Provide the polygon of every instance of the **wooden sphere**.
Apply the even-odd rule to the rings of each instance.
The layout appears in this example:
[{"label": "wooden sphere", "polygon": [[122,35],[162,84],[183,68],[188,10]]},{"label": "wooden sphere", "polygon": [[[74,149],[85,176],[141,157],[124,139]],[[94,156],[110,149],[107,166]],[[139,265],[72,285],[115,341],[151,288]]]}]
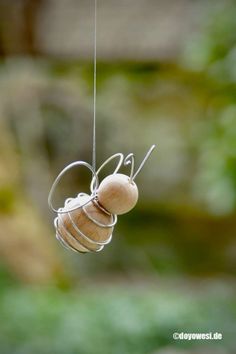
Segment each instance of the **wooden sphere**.
[{"label": "wooden sphere", "polygon": [[134,182],[130,182],[130,177],[126,175],[122,174],[114,174],[106,177],[101,183],[98,189],[98,200],[101,205],[110,213],[120,215],[126,213],[132,209],[136,205],[138,198],[138,190],[137,186]]},{"label": "wooden sphere", "polygon": [[[69,213],[61,214],[59,215],[58,224],[58,231],[63,240],[73,248],[81,252],[85,252],[94,251],[98,250],[101,246],[84,239],[76,229],[71,221],[70,216],[78,229],[89,238],[97,242],[104,241],[108,240],[112,233],[114,227],[105,227],[99,226],[92,221],[88,217],[85,213],[81,207]],[[112,223],[112,216],[108,214],[103,211],[93,202],[89,202],[84,208],[90,216],[101,224],[108,225]],[[65,206],[72,209],[75,206],[83,203],[90,197],[86,195],[87,196],[81,196],[74,199]],[[67,233],[69,232],[72,236]]]}]

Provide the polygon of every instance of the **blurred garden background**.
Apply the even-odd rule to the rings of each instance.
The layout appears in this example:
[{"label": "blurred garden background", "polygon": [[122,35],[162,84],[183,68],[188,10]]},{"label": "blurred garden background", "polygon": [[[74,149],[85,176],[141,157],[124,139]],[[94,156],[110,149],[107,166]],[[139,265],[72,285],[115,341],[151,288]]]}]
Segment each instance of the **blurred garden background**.
[{"label": "blurred garden background", "polygon": [[[63,249],[55,239],[52,214],[47,206],[47,196],[54,178],[65,165],[78,159],[91,162],[92,148],[93,83],[93,28],[94,0],[0,0],[0,319],[0,354],[234,354],[236,329],[236,241],[235,237],[236,225],[236,2],[225,0],[98,0],[97,23],[98,34],[97,141],[98,166],[110,155],[117,152],[135,153],[137,165],[152,144],[157,144],[157,148],[137,179],[140,192],[139,202],[133,211],[119,218],[111,244],[98,254],[78,255]],[[62,204],[65,197],[88,191],[90,175],[82,171],[76,171],[66,177],[58,198],[58,205]],[[223,341],[173,341],[173,332],[221,332]]]}]

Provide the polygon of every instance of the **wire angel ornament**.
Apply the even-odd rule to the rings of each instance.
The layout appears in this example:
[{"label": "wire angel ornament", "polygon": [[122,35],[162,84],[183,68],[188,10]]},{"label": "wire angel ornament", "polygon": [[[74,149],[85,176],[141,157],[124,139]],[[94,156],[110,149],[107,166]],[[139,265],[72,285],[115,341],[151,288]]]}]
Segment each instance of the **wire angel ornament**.
[{"label": "wire angel ornament", "polygon": [[[70,164],[63,169],[56,178],[51,188],[48,199],[49,206],[57,215],[54,220],[54,224],[56,232],[56,238],[60,241],[63,246],[76,252],[84,253],[101,251],[111,240],[114,227],[117,222],[117,216],[128,212],[136,205],[138,198],[138,188],[134,181],[155,147],[154,144],[148,151],[136,172],[134,171],[135,165],[135,159],[134,154],[130,154],[125,157],[122,153],[115,154],[108,158],[100,167],[96,172],[89,163],[82,161],[77,161]],[[58,209],[54,208],[52,200],[57,186],[65,174],[70,170],[79,166],[83,166],[89,169],[92,174],[92,179],[90,185],[91,195],[81,192],[76,197],[66,199],[63,207]],[[117,166],[112,174],[104,178],[100,184],[98,176],[102,169],[113,159],[118,159]],[[118,173],[122,165],[131,165],[130,176]]]}]

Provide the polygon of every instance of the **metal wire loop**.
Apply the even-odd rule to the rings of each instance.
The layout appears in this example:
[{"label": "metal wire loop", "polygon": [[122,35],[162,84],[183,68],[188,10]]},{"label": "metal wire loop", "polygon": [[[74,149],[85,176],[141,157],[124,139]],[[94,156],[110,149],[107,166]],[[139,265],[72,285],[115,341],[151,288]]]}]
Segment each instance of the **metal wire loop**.
[{"label": "metal wire loop", "polygon": [[146,154],[140,165],[138,169],[134,175],[132,179],[134,180],[140,172],[142,169],[144,165],[150,156],[154,149],[155,149],[156,145],[152,145],[151,147]]},{"label": "metal wire loop", "polygon": [[[112,236],[112,232],[106,240],[100,241],[96,241],[92,239],[87,235],[86,235],[79,229],[74,220],[70,212],[67,213],[67,214],[74,229],[79,236],[83,239],[87,241],[87,244],[85,245],[66,228],[62,219],[61,218],[60,214],[55,218],[54,223],[56,230],[56,235],[57,239],[61,242],[64,247],[65,245],[67,249],[69,248],[75,251],[81,252],[81,250],[77,249],[64,239],[59,229],[58,224],[60,221],[60,227],[62,227],[64,232],[66,233],[67,237],[77,243],[79,247],[85,249],[84,253],[88,251],[91,252],[97,252],[101,251],[106,244],[110,243]],[[113,228],[113,227],[117,221],[117,215],[108,214],[112,216],[112,223],[108,224],[103,224],[99,222],[91,216],[84,206],[82,209],[83,211],[90,221],[91,221],[100,227],[107,228]],[[89,244],[94,245],[101,246],[96,249],[89,247]],[[100,207],[99,203],[96,203],[96,207],[102,210],[102,207]],[[84,193],[80,193],[79,196],[89,196]]]},{"label": "metal wire loop", "polygon": [[129,153],[131,154],[128,154],[124,160],[124,164],[125,166],[130,165],[131,165],[130,178],[130,182],[134,181],[133,180],[134,172],[135,162],[135,158],[133,153]]},{"label": "metal wire loop", "polygon": [[[98,252],[104,248],[103,244],[102,246],[95,250],[87,245],[86,246],[79,241],[79,240],[66,229],[63,223],[61,225],[67,236],[74,242],[75,242],[81,247],[86,250],[84,252],[82,251],[82,253],[89,252]],[[62,244],[64,246],[68,249],[69,248],[77,252],[81,252],[81,250],[80,250],[76,248],[66,241],[65,241],[58,228],[58,218],[55,219],[56,223],[56,236]],[[81,233],[80,235],[82,236]]]},{"label": "metal wire loop", "polygon": [[[101,171],[109,162],[118,157],[119,158],[118,163],[115,169],[112,173],[112,174],[116,174],[119,170],[123,163],[124,159],[124,155],[121,153],[116,153],[108,158],[100,167],[96,172],[97,179],[98,177],[98,176]],[[96,185],[94,186],[95,181],[96,183],[94,176],[91,182],[90,187],[91,193],[95,193],[94,192],[96,188]]]},{"label": "metal wire loop", "polygon": [[117,215],[110,214],[112,218],[112,222],[109,224],[105,224],[101,223],[92,217],[91,216],[87,211],[85,207],[82,207],[83,212],[85,213],[89,220],[93,222],[97,225],[104,228],[109,228],[114,227],[117,222]]},{"label": "metal wire loop", "polygon": [[[97,175],[92,166],[86,162],[82,161],[77,161],[70,164],[63,169],[56,178],[53,184],[49,193],[48,200],[49,207],[55,212],[58,213],[66,213],[75,210],[84,206],[90,202],[91,201],[95,199],[96,195],[96,193],[99,183]],[[84,166],[86,167],[92,172],[95,185],[93,192],[87,201],[84,203],[72,208],[66,208],[64,205],[64,208],[57,208],[59,209],[54,208],[52,201],[53,195],[54,197],[55,190],[60,181],[67,171],[71,170],[73,168],[77,166]],[[66,202],[65,204],[68,203],[68,198]]]}]

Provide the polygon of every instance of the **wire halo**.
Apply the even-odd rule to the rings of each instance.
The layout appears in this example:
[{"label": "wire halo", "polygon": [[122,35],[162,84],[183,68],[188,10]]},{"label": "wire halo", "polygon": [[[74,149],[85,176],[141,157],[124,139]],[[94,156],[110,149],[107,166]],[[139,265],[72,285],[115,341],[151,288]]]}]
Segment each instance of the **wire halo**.
[{"label": "wire halo", "polygon": [[[77,161],[70,164],[63,169],[59,174],[54,181],[48,196],[48,203],[51,210],[57,213],[67,213],[73,211],[86,205],[90,202],[96,198],[96,192],[98,188],[99,184],[98,177],[96,173],[91,165],[84,161]],[[64,205],[64,208],[57,208],[59,209],[54,208],[52,201],[55,191],[55,190],[58,185],[60,181],[67,171],[77,166],[84,166],[86,167],[92,172],[95,185],[93,192],[86,202],[82,203],[81,205],[71,208],[66,208]],[[68,201],[69,200],[65,201],[68,202]]]}]

